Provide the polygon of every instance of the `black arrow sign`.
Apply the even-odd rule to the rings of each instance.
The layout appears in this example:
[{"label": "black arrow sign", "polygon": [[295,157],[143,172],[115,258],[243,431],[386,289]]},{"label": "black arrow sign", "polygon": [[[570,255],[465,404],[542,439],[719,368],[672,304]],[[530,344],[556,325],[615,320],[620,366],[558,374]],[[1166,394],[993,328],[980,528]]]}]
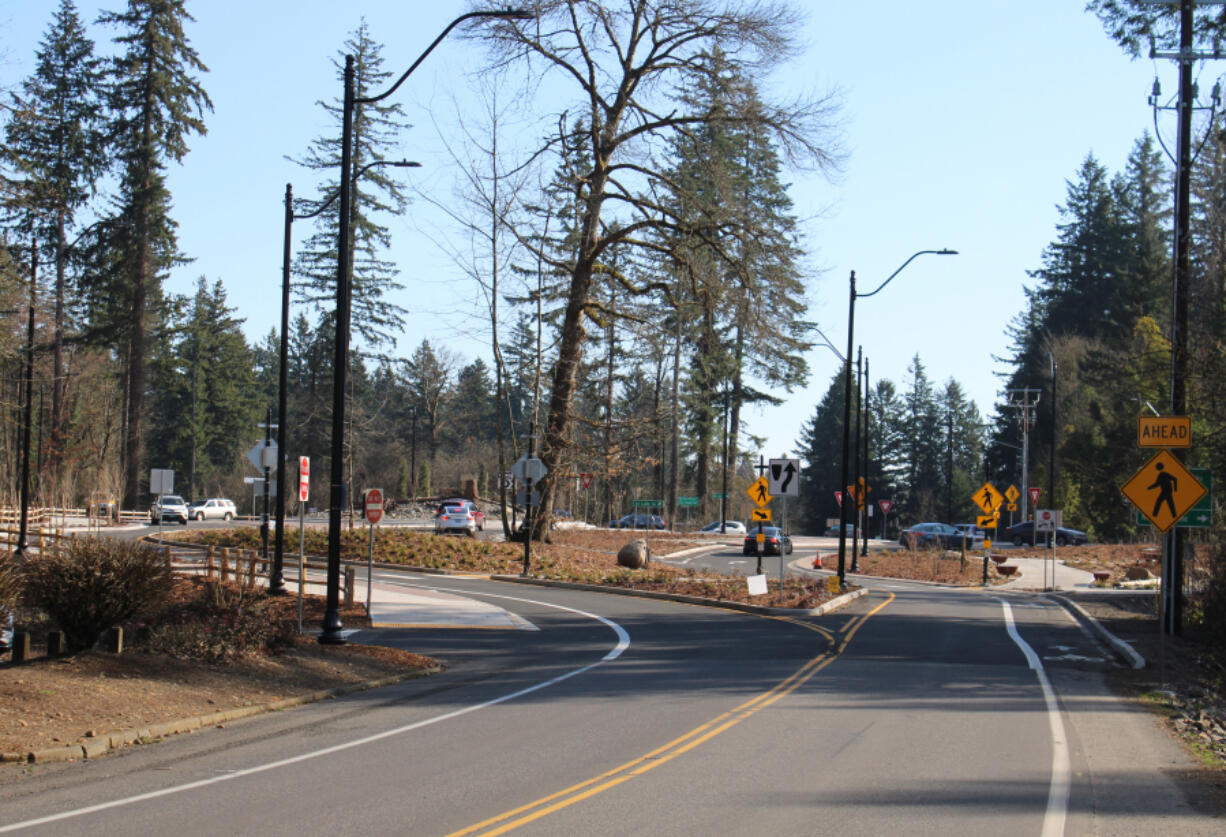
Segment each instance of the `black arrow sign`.
[{"label": "black arrow sign", "polygon": [[780,494],[786,494],[789,485],[795,474],[796,469],[793,463],[789,460],[783,470],[785,475],[783,480],[780,484]]}]

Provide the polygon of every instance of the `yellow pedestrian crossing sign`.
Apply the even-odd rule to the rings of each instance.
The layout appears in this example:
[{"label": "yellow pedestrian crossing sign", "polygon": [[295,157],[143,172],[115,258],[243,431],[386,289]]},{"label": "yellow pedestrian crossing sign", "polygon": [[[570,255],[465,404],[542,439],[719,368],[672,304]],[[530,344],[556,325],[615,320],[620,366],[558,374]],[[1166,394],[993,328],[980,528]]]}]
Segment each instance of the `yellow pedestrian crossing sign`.
[{"label": "yellow pedestrian crossing sign", "polygon": [[1162,449],[1153,457],[1121,488],[1122,492],[1160,532],[1166,532],[1173,526],[1204,497],[1208,490],[1169,450]]},{"label": "yellow pedestrian crossing sign", "polygon": [[972,499],[985,515],[998,515],[1005,501],[1004,496],[989,482],[983,485],[973,494]]},{"label": "yellow pedestrian crossing sign", "polygon": [[769,482],[765,476],[761,476],[747,488],[747,493],[751,500],[758,506],[765,506],[769,504],[774,497],[769,492]]},{"label": "yellow pedestrian crossing sign", "polygon": [[1021,494],[1015,485],[1010,485],[1006,490],[1004,496],[1011,503],[1016,503]]}]

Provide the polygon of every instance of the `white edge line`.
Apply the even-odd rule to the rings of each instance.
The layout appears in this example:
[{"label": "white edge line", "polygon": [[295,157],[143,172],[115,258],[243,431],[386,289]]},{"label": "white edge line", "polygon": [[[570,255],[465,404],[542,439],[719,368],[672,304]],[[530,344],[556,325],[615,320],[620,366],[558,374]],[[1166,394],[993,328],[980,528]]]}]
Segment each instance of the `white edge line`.
[{"label": "white edge line", "polygon": [[550,679],[488,701],[348,742],[268,763],[192,782],[25,821],[0,826],[0,833],[7,833],[150,800],[284,767],[364,745],[458,717],[516,699],[579,675],[620,656],[630,645],[630,635],[618,624],[602,616],[562,605],[498,594],[496,597],[567,611],[599,621],[609,627],[618,637],[618,643],[599,660]]},{"label": "white edge line", "polygon": [[1061,837],[1064,832],[1070,793],[1071,773],[1068,744],[1056,696],[1040,659],[1033,649],[1018,633],[1009,602],[1001,601],[1006,627],[1010,637],[1023,653],[1030,668],[1034,671],[1042,689],[1046,705],[1052,742],[1052,764],[1048,800],[1041,833],[1042,837]]}]

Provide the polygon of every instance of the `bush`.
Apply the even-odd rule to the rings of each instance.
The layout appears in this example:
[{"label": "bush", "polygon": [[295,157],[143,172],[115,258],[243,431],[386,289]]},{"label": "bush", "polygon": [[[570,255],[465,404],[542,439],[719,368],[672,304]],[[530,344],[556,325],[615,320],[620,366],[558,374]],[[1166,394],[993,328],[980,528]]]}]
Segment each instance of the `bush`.
[{"label": "bush", "polygon": [[[0,614],[6,612],[13,613],[19,603],[22,593],[22,582],[20,569],[11,555],[0,555]],[[1,617],[0,621],[5,621]]]},{"label": "bush", "polygon": [[173,574],[159,550],[139,543],[109,538],[84,538],[71,540],[61,551],[44,554],[26,563],[23,575],[30,602],[45,611],[64,633],[69,650],[76,651],[92,648],[104,631],[163,601],[171,588]]},{"label": "bush", "polygon": [[277,619],[269,606],[270,600],[265,590],[250,590],[232,582],[200,581],[193,578],[193,585],[199,585],[196,592],[184,606],[158,616],[158,625],[150,631],[147,647],[150,652],[214,663],[225,663],[238,658],[267,651],[275,651],[292,643],[297,630],[294,620]]}]

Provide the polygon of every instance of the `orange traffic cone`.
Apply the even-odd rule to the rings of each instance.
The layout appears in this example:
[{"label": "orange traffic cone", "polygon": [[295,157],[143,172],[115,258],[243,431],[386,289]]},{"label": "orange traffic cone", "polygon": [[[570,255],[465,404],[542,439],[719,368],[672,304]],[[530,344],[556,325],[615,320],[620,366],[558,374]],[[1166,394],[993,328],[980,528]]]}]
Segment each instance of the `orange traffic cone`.
[{"label": "orange traffic cone", "polygon": [[818,569],[823,568],[822,558],[819,552],[815,558],[813,562],[813,568]]}]

